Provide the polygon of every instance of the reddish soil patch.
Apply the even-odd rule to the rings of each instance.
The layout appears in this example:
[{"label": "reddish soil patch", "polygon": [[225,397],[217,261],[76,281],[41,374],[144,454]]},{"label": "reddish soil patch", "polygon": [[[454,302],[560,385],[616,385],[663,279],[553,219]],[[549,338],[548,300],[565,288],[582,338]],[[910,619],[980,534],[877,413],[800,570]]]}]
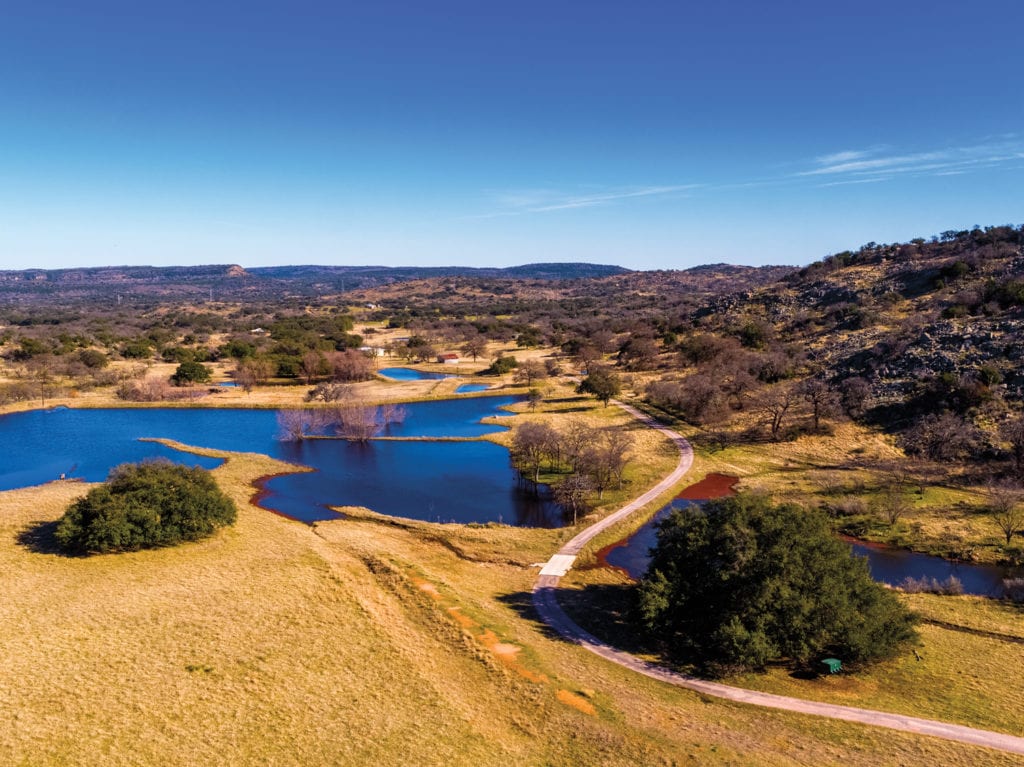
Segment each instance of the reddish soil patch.
[{"label": "reddish soil patch", "polygon": [[556,694],[557,699],[562,703],[589,715],[596,716],[596,709],[592,704],[582,697],[565,689],[559,689]]},{"label": "reddish soil patch", "polygon": [[[740,482],[738,477],[716,473],[710,473],[698,482],[683,489],[674,499],[679,500],[702,501],[731,496],[736,494],[735,486]],[[625,569],[609,564],[607,560],[608,554],[615,549],[627,544],[630,538],[625,538],[605,546],[596,553],[597,566],[612,569],[630,578],[632,577]]]},{"label": "reddish soil patch", "polygon": [[707,500],[735,495],[735,487],[740,481],[738,477],[715,473],[711,473],[698,482],[687,487],[676,496],[677,499],[690,500]]},{"label": "reddish soil patch", "polygon": [[283,474],[271,474],[258,477],[252,484],[256,488],[256,492],[250,497],[250,503],[258,508],[288,519],[294,520],[294,518],[263,505],[263,500],[271,494],[266,485],[270,480]]},{"label": "reddish soil patch", "polygon": [[618,548],[627,544],[629,538],[625,538],[614,542],[602,548],[596,552],[596,567],[603,567],[615,571],[632,580],[631,574],[623,568],[610,564],[607,560],[609,553]]}]

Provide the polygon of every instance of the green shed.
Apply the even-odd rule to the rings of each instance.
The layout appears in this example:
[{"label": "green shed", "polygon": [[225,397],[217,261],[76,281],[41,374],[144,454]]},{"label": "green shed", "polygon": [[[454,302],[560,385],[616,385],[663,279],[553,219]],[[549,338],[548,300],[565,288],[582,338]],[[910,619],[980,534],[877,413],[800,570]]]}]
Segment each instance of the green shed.
[{"label": "green shed", "polygon": [[827,668],[829,674],[835,674],[841,671],[842,667],[842,663],[841,660],[834,658],[826,658],[821,661],[821,664]]}]

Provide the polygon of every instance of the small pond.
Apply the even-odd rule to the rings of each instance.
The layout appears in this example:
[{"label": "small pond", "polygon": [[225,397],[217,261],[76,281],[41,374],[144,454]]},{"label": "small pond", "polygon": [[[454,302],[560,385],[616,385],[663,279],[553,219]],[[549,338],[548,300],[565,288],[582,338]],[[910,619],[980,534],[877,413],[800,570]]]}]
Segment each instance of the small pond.
[{"label": "small pond", "polygon": [[[853,553],[867,558],[870,571],[875,580],[892,585],[899,585],[909,577],[917,579],[924,577],[933,578],[941,582],[952,576],[960,580],[965,594],[996,597],[1003,595],[1003,578],[1020,575],[996,566],[953,562],[942,558],[879,545],[867,544],[851,540]],[[701,505],[711,498],[731,494],[730,490],[720,492],[720,488],[707,487],[708,479],[721,475],[711,475],[707,479],[686,489],[670,504],[657,512],[651,520],[628,538],[599,551],[599,559],[609,566],[622,570],[635,579],[643,578],[650,563],[650,550],[657,543],[657,524],[671,514],[672,510],[692,504]]]},{"label": "small pond", "polygon": [[468,393],[475,393],[485,391],[490,388],[490,384],[471,383],[469,384],[461,384],[455,389],[455,393],[461,394]]},{"label": "small pond", "polygon": [[217,383],[217,386],[227,388],[236,388],[240,385],[235,381],[225,381]]},{"label": "small pond", "polygon": [[381,369],[377,372],[381,375],[396,381],[439,380],[445,379],[453,376],[447,374],[423,371],[410,368],[400,367],[390,367]]},{"label": "small pond", "polygon": [[[489,442],[375,441],[364,445],[341,440],[312,439],[296,443],[279,441],[276,410],[152,408],[97,410],[60,409],[0,415],[0,450],[5,457],[0,466],[0,490],[42,484],[61,476],[101,482],[114,465],[160,456],[182,463],[213,468],[221,461],[176,451],[139,438],[165,438],[196,446],[264,454],[314,468],[314,472],[278,476],[265,483],[261,506],[306,522],[337,517],[327,506],[362,505],[384,514],[434,521],[481,522],[497,521],[515,525],[554,527],[563,524],[561,511],[544,491],[538,496],[521,486],[509,464],[507,449]],[[389,427],[387,435],[401,437],[473,437],[503,429],[499,425],[479,423],[481,418],[502,413],[500,408],[517,400],[513,397],[482,397],[405,405],[406,419]]]}]

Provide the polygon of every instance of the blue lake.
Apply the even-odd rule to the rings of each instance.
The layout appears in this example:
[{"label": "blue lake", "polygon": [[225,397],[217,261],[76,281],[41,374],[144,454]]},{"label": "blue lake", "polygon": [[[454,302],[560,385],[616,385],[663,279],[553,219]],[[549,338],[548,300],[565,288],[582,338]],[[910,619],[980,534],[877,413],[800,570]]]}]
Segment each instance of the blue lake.
[{"label": "blue lake", "polygon": [[[39,484],[57,479],[60,475],[100,482],[115,465],[161,456],[190,465],[214,468],[221,461],[172,450],[139,438],[166,438],[194,446],[264,454],[313,468],[314,472],[280,476],[267,481],[261,506],[306,522],[337,517],[326,506],[361,505],[384,514],[433,521],[480,522],[497,521],[515,525],[554,527],[563,524],[561,512],[546,494],[535,495],[521,487],[509,463],[507,450],[490,442],[375,442],[359,444],[341,440],[308,440],[296,443],[279,441],[275,410],[146,408],[140,409],[80,410],[61,408],[0,416],[0,490]],[[409,404],[405,420],[388,428],[390,436],[476,436],[502,429],[498,426],[479,423],[481,418],[503,412],[499,408],[517,400],[512,397],[487,397]]]},{"label": "blue lake", "polygon": [[[1011,576],[1020,577],[1020,574],[995,566],[953,562],[940,557],[880,546],[872,546],[854,542],[851,547],[855,555],[867,557],[871,576],[877,581],[897,586],[909,577],[917,578],[928,577],[943,581],[952,576],[960,580],[965,594],[996,597],[1003,594],[1003,579]],[[641,579],[647,571],[651,559],[649,551],[657,542],[657,524],[671,513],[674,506],[670,505],[658,511],[651,520],[626,540],[605,549],[602,554],[605,563],[625,571],[634,579]],[[675,500],[675,508],[682,508],[689,504],[702,505],[701,501]]]},{"label": "blue lake", "polygon": [[452,377],[451,375],[439,373],[422,371],[410,368],[400,367],[381,368],[377,373],[393,380],[402,381],[429,380],[440,380]]}]

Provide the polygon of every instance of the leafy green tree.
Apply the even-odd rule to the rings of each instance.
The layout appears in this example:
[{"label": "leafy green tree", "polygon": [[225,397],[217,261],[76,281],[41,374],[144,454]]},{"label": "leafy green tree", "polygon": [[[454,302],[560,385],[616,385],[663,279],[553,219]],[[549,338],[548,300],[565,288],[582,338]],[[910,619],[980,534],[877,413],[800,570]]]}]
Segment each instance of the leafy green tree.
[{"label": "leafy green tree", "polygon": [[127,359],[148,359],[152,354],[152,344],[150,340],[143,338],[130,341],[123,346],[121,350],[121,355]]},{"label": "leafy green tree", "polygon": [[704,511],[692,507],[674,512],[660,527],[649,571],[638,587],[638,604],[643,623],[674,658],[694,663],[710,673],[763,668],[770,660],[787,659],[804,665],[824,655],[834,655],[851,664],[874,661],[896,655],[904,644],[915,637],[914,618],[893,594],[871,580],[865,559],[852,556],[849,546],[834,536],[824,514],[791,505],[774,506],[760,495],[744,495],[710,502]]},{"label": "leafy green tree", "polygon": [[95,349],[84,349],[79,352],[79,359],[85,367],[94,370],[98,370],[104,368],[108,365],[108,358],[104,353]]},{"label": "leafy green tree", "polygon": [[87,495],[73,503],[58,523],[55,534],[58,544],[69,553],[85,554],[118,552],[173,545],[209,536],[220,527],[234,523],[237,511],[233,501],[220,490],[209,473],[200,467],[187,468],[162,459],[116,467],[103,485],[93,488]]},{"label": "leafy green tree", "polygon": [[480,375],[503,375],[518,367],[518,362],[514,356],[507,356],[499,355],[493,361],[489,368],[481,372]]},{"label": "leafy green tree", "polygon": [[180,364],[171,378],[172,382],[177,386],[182,386],[193,383],[206,383],[210,381],[212,376],[210,369],[201,363],[193,361],[185,361]]},{"label": "leafy green tree", "polygon": [[615,372],[606,367],[592,366],[588,374],[577,387],[577,392],[592,394],[606,406],[610,400],[621,393],[621,380]]}]

